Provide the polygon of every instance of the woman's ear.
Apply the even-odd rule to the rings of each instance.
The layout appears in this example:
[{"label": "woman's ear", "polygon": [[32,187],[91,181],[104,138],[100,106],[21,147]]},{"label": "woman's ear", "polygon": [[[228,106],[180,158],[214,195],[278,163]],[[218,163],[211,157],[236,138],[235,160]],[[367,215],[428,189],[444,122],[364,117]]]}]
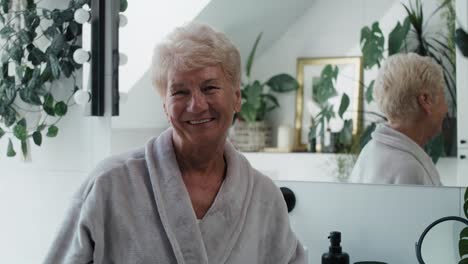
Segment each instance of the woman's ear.
[{"label": "woman's ear", "polygon": [[418,95],[417,99],[420,106],[424,113],[429,114],[433,113],[432,112],[432,108],[434,100],[433,100],[432,96],[427,93],[423,93],[423,94]]},{"label": "woman's ear", "polygon": [[235,100],[234,111],[236,112],[240,112],[242,103],[242,99],[241,95],[240,86],[237,86],[237,88],[235,88],[234,94]]}]

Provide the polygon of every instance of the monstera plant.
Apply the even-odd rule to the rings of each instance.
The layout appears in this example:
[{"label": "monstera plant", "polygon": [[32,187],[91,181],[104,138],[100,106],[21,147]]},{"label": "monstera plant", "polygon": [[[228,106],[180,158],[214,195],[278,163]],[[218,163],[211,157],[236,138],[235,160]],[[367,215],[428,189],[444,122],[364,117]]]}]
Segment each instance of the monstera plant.
[{"label": "monstera plant", "polygon": [[[74,14],[76,10],[87,4],[89,0],[70,0],[66,9],[49,9],[38,5],[42,0],[0,0],[0,140],[8,140],[6,155],[11,158],[16,155],[13,140],[19,140],[24,157],[28,152],[28,143],[31,139],[38,146],[42,146],[43,136],[56,137],[59,131],[58,123],[67,113],[70,106],[75,103],[71,101],[74,92],[78,90],[76,83],[76,75],[82,66],[74,61],[72,53],[79,48],[82,28],[74,19]],[[61,91],[57,91],[56,84],[64,79],[72,79],[70,87],[65,87]],[[127,8],[127,0],[121,0],[121,12]]]}]

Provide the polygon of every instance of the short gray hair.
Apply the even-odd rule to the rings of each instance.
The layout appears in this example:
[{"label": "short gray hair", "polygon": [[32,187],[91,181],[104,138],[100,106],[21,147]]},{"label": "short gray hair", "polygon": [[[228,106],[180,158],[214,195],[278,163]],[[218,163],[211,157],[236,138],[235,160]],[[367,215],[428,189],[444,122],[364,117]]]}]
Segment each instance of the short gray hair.
[{"label": "short gray hair", "polygon": [[151,69],[152,73],[152,81],[154,86],[162,97],[163,96],[168,84],[167,75],[169,70],[174,69],[182,71],[189,71],[199,69],[210,66],[220,65],[226,77],[235,87],[240,85],[241,73],[241,63],[240,54],[238,50],[225,34],[217,31],[208,25],[196,23],[190,23],[185,26],[176,28],[173,32],[168,35],[165,40],[155,47],[153,57]]},{"label": "short gray hair", "polygon": [[418,55],[413,52],[408,54],[397,54],[392,56],[387,59],[380,69],[375,83],[374,96],[381,111],[391,120],[411,120],[417,118],[421,110],[416,97],[422,93],[427,93],[438,100],[437,96],[444,88],[444,82],[442,68],[431,58]]}]

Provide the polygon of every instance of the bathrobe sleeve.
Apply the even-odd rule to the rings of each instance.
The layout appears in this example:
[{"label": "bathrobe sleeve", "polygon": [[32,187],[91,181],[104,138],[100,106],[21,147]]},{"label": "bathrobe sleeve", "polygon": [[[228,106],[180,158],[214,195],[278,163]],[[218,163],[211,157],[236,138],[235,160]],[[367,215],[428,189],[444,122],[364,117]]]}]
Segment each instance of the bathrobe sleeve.
[{"label": "bathrobe sleeve", "polygon": [[398,184],[425,184],[424,180],[425,176],[425,172],[423,167],[416,162],[412,162],[414,163],[400,163],[392,172],[393,183]]},{"label": "bathrobe sleeve", "polygon": [[94,251],[94,244],[95,226],[101,219],[98,213],[99,202],[96,198],[96,190],[93,177],[83,183],[72,199],[71,205],[67,212],[63,222],[60,227],[57,235],[49,250],[44,263],[48,264],[73,263],[94,263],[93,255]]}]

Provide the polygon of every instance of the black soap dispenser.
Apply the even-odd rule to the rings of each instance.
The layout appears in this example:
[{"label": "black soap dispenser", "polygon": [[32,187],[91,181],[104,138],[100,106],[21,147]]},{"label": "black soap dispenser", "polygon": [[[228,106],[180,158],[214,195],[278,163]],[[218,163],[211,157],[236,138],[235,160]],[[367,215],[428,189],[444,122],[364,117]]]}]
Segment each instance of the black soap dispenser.
[{"label": "black soap dispenser", "polygon": [[349,255],[346,253],[342,252],[342,249],[340,245],[341,241],[341,233],[335,231],[330,233],[329,240],[330,238],[330,243],[329,252],[322,255],[322,264],[349,264]]}]

